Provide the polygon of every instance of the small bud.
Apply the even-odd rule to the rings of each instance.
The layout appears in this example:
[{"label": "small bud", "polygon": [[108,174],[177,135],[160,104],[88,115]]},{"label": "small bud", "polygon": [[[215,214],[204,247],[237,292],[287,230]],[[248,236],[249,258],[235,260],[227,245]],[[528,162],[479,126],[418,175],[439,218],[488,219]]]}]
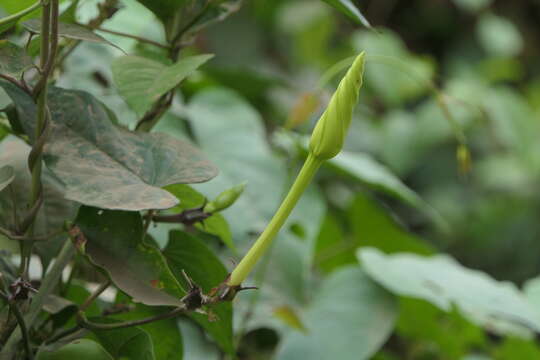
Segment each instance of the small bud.
[{"label": "small bud", "polygon": [[312,135],[309,147],[310,153],[316,158],[320,160],[327,160],[336,156],[341,150],[352,118],[352,114],[359,97],[359,91],[362,85],[362,80],[364,65],[364,54],[362,51],[355,60],[345,76],[341,81],[336,91],[333,95],[327,108],[317,123]]},{"label": "small bud", "polygon": [[234,204],[244,190],[245,186],[245,183],[235,186],[221,193],[217,198],[210,202],[206,204],[203,210],[206,213],[214,213],[222,211]]},{"label": "small bud", "polygon": [[457,149],[456,156],[458,163],[459,174],[464,176],[468,174],[471,170],[472,166],[472,161],[470,152],[466,145],[462,144],[460,144]]}]

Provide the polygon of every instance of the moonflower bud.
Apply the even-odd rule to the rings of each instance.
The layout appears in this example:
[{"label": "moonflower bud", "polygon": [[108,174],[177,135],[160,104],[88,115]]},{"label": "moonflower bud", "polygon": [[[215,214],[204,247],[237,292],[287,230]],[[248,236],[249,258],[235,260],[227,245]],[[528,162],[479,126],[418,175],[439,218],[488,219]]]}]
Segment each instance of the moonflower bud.
[{"label": "moonflower bud", "polygon": [[311,154],[316,158],[320,160],[327,160],[336,156],[341,150],[352,118],[352,114],[359,97],[359,91],[362,85],[362,79],[364,67],[364,53],[362,52],[357,57],[334,93],[326,110],[318,121],[312,134],[309,149]]},{"label": "moonflower bud", "polygon": [[243,282],[263,255],[267,252],[273,240],[289,216],[302,195],[305,191],[318,169],[324,161],[333,157],[340,152],[352,117],[352,112],[358,99],[358,95],[362,82],[364,55],[362,52],[355,60],[333,96],[327,109],[318,122],[312,136],[308,155],[299,173],[287,195],[265,229],[247,253],[232,272],[224,285],[235,295]]}]

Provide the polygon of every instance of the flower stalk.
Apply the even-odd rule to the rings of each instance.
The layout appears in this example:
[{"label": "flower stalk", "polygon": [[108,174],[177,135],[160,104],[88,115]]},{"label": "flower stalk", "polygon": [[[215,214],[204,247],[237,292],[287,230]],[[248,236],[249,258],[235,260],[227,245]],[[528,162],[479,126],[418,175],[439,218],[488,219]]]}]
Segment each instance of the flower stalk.
[{"label": "flower stalk", "polygon": [[277,234],[291,213],[300,198],[305,191],[317,171],[324,161],[333,158],[341,151],[352,117],[353,110],[358,100],[359,92],[362,85],[362,80],[364,65],[364,52],[357,57],[340,83],[327,108],[317,123],[312,135],[307,158],[289,192],[268,225],[248,252],[233,271],[227,281],[227,285],[231,287],[239,287],[253,269],[259,260],[266,252]]}]

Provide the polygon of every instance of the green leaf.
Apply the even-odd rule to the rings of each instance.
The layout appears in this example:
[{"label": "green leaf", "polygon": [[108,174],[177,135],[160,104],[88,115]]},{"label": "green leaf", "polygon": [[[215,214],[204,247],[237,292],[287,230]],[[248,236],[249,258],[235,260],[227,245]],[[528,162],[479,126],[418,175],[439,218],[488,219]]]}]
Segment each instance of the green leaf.
[{"label": "green leaf", "polygon": [[424,240],[408,232],[392,218],[390,214],[378,205],[374,200],[360,194],[358,194],[348,210],[349,223],[354,236],[354,240],[359,246],[366,247],[374,247],[386,253],[405,252],[410,252],[425,255],[429,255],[434,253],[434,249]]},{"label": "green leaf", "polygon": [[[44,160],[50,170],[66,184],[66,198],[83,204],[102,208],[127,210],[162,209],[173,207],[179,202],[174,196],[160,187],[178,183],[193,183],[207,181],[217,175],[217,170],[212,164],[205,160],[202,153],[189,144],[160,133],[145,134],[131,132],[115,126],[111,123],[108,112],[103,105],[88,93],[57,88],[51,88],[49,94],[49,107],[52,115],[51,130],[44,152]],[[27,134],[33,139],[35,121],[36,107],[32,99],[24,92],[8,82],[0,81],[0,85],[4,88],[16,105],[20,120]]]},{"label": "green leaf", "polygon": [[46,348],[41,348],[35,360],[70,360],[74,359],[81,360],[113,360],[113,357],[99,344],[93,340],[85,339],[78,339],[56,350],[50,351]]},{"label": "green leaf", "polygon": [[[167,186],[165,189],[177,197],[181,204],[170,210],[171,212],[176,213],[183,211],[183,210],[197,208],[203,206],[205,202],[205,197],[200,193],[188,185],[180,184]],[[203,224],[199,223],[195,225],[199,230],[218,237],[232,250],[235,251],[235,247],[228,223],[220,213],[216,213],[205,220]]]},{"label": "green leaf", "polygon": [[11,166],[5,165],[7,166],[4,166],[0,167],[0,192],[4,189],[14,180],[15,176],[14,172],[14,168]]},{"label": "green leaf", "polygon": [[3,24],[0,27],[0,34],[16,25],[20,20],[40,16],[41,12],[41,4],[36,0],[3,0],[0,6],[0,13],[3,13],[2,10],[5,10],[9,16],[4,18],[0,19]]},{"label": "green leaf", "polygon": [[[138,327],[127,327],[129,328],[110,330],[94,330],[93,334],[102,346],[116,359],[143,360],[153,360],[157,359],[154,352],[154,347],[150,335],[145,331]],[[109,324],[116,322],[108,318],[92,318],[91,321]]]},{"label": "green leaf", "polygon": [[113,77],[119,92],[130,106],[140,115],[144,114],[160,97],[174,88],[183,80],[203,64],[213,57],[213,55],[205,55],[191,56],[182,59],[173,65],[167,66],[159,62],[145,58],[136,56],[126,56],[118,58],[112,64]]},{"label": "green leaf", "polygon": [[494,360],[519,359],[536,359],[540,358],[540,347],[536,344],[534,340],[527,340],[516,338],[507,338],[494,352]]},{"label": "green leaf", "polygon": [[523,287],[523,291],[525,294],[530,303],[538,309],[540,309],[540,277],[535,277],[537,278],[530,279],[526,281]]},{"label": "green leaf", "polygon": [[232,209],[224,214],[230,225],[237,244],[247,241],[249,233],[262,231],[278,206],[284,190],[285,181],[287,177],[284,164],[272,152],[267,142],[265,132],[259,114],[244,100],[235,93],[224,89],[212,89],[197,94],[189,104],[188,113],[198,143],[213,162],[220,164],[220,175],[214,181],[195,187],[212,198],[218,196],[222,191],[243,182],[247,182],[246,188],[241,198],[237,201]]},{"label": "green leaf", "polygon": [[[164,254],[171,269],[178,279],[184,279],[181,273],[183,269],[193,280],[197,284],[207,293],[214,287],[225,281],[228,274],[227,270],[220,261],[206,245],[196,238],[184,232],[176,231],[170,232],[170,240],[164,252]],[[220,303],[211,307],[210,310],[217,315],[218,320],[213,322],[209,321],[207,316],[199,314],[190,314],[214,339],[225,352],[234,353],[234,349],[232,323],[232,303]]]},{"label": "green leaf", "polygon": [[348,209],[348,224],[352,233],[343,233],[343,226],[336,217],[330,215],[325,219],[317,240],[314,256],[314,263],[325,272],[329,273],[342,266],[357,263],[357,259],[353,251],[359,247],[375,247],[386,253],[392,253],[400,251],[405,251],[428,255],[434,252],[430,245],[421,239],[409,233],[399,225],[372,199],[359,193]]},{"label": "green leaf", "polygon": [[62,13],[59,18],[60,22],[64,23],[75,24],[77,21],[77,8],[78,10],[80,0],[72,0],[69,6]]},{"label": "green leaf", "polygon": [[[38,214],[34,227],[36,235],[45,235],[61,231],[65,220],[71,220],[75,217],[78,205],[64,198],[64,187],[45,166],[42,171],[42,181],[44,188],[44,202],[41,210]],[[11,183],[15,195],[16,211],[22,217],[26,212],[31,202],[31,196],[30,191],[32,178],[29,170],[27,161],[31,148],[21,140],[9,135],[0,145],[0,167],[7,165],[11,167],[16,180]],[[48,266],[49,262],[58,252],[61,246],[66,239],[67,235],[59,235],[45,242],[37,242],[35,246],[44,266]],[[8,190],[0,192],[0,226],[10,229],[15,229],[13,218],[13,200]]]},{"label": "green leaf", "polygon": [[453,0],[454,3],[463,10],[464,10],[471,13],[477,13],[482,10],[490,6],[492,2],[492,0]]},{"label": "green leaf", "polygon": [[518,28],[514,23],[507,19],[496,15],[492,13],[488,12],[480,17],[477,27],[477,36],[482,46],[491,54],[495,56],[516,56],[523,51],[525,45],[523,37]]},{"label": "green leaf", "polygon": [[375,160],[367,154],[363,153],[352,153],[344,151],[328,162],[337,169],[344,172],[350,176],[372,188],[383,191],[398,198],[422,211],[433,220],[444,227],[444,221],[435,209],[428,204],[416,193],[408,187],[386,167]]},{"label": "green leaf", "polygon": [[[101,43],[110,45],[122,51],[119,47],[100,36],[94,33],[89,29],[83,26],[75,24],[67,23],[59,22],[59,36],[70,39],[92,42],[97,43]],[[22,23],[22,25],[30,32],[37,34],[41,34],[41,28],[42,24],[40,19],[31,19]]]},{"label": "green leaf", "polygon": [[[399,317],[396,329],[398,336],[419,349],[418,353],[414,354],[419,358],[423,358],[421,349],[425,349],[424,353],[426,357],[433,357],[434,348],[439,356],[450,359],[460,359],[470,351],[470,349],[481,348],[486,345],[486,336],[484,330],[464,319],[456,310],[449,313],[445,313],[427,301],[407,298],[402,298],[400,301]],[[460,336],[448,336],[449,333],[456,334]]]},{"label": "green leaf", "polygon": [[[167,29],[171,31],[171,36],[175,36],[178,33],[183,32],[185,37],[191,33],[199,30],[215,21],[220,21],[239,8],[241,2],[238,0],[222,0],[213,2],[209,2],[202,0],[137,0],[154,13],[165,24]],[[169,26],[174,23],[174,27]]]},{"label": "green leaf", "polygon": [[312,302],[301,316],[307,330],[307,335],[297,331],[292,331],[282,338],[283,342],[275,358],[279,360],[314,359],[322,359],[359,360],[371,358],[385,342],[392,332],[397,313],[396,302],[391,295],[371,281],[361,269],[354,267],[350,267],[334,273],[323,281],[322,286],[315,294]]},{"label": "green leaf", "polygon": [[94,264],[106,270],[115,285],[132,297],[134,301],[153,306],[161,305],[176,306],[182,306],[180,299],[184,296],[185,292],[170,270],[165,259],[159,249],[143,241],[143,228],[142,219],[139,213],[134,212],[103,210],[82,206],[75,222],[81,229],[86,239],[85,252]]},{"label": "green leaf", "polygon": [[[166,319],[139,326],[139,328],[145,331],[150,337],[154,346],[155,358],[159,360],[183,360],[183,349],[182,336],[180,332],[175,319]],[[123,314],[115,315],[114,318],[119,320],[130,321],[155,316],[170,310],[146,306],[141,304],[137,304],[134,310],[128,312]]]},{"label": "green leaf", "polygon": [[526,298],[513,284],[506,282],[498,282],[483,272],[468,269],[462,266],[452,258],[446,255],[441,255],[426,257],[404,253],[392,255],[385,255],[378,250],[371,248],[359,250],[358,255],[365,270],[371,277],[389,290],[398,295],[423,299],[448,312],[455,305],[463,315],[472,322],[499,334],[513,334],[519,336],[526,337],[530,335],[530,330],[540,331],[540,313],[528,302]]},{"label": "green leaf", "polygon": [[367,19],[361,13],[351,0],[322,0],[347,16],[355,22],[371,29],[371,26]]},{"label": "green leaf", "polygon": [[43,310],[50,314],[51,316],[53,327],[56,329],[61,327],[68,322],[68,320],[76,314],[78,310],[78,306],[73,302],[65,298],[52,294],[50,294],[45,300],[43,306]]},{"label": "green leaf", "polygon": [[137,0],[142,4],[150,10],[157,16],[163,20],[172,17],[176,13],[182,9],[187,7],[191,5],[199,9],[201,8],[202,2],[197,0]]},{"label": "green leaf", "polygon": [[21,48],[16,45],[5,40],[0,40],[0,73],[11,77],[18,78],[22,76],[23,72],[33,66],[32,59],[26,55],[26,52]]}]

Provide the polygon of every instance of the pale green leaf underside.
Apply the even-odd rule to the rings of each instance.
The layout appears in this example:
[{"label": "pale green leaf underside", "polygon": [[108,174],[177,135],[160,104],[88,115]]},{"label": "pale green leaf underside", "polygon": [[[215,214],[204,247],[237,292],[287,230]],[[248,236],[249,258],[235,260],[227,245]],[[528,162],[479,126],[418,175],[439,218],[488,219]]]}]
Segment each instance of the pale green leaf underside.
[{"label": "pale green leaf underside", "polygon": [[376,281],[392,292],[399,295],[423,299],[446,311],[450,311],[454,305],[471,321],[492,331],[502,334],[512,334],[520,336],[528,336],[529,330],[540,331],[540,313],[531,305],[523,294],[513,284],[506,282],[499,282],[482,272],[465,268],[448,255],[441,255],[426,257],[408,253],[403,253],[392,255],[385,255],[375,248],[367,248],[358,251],[358,256],[366,272]]}]

